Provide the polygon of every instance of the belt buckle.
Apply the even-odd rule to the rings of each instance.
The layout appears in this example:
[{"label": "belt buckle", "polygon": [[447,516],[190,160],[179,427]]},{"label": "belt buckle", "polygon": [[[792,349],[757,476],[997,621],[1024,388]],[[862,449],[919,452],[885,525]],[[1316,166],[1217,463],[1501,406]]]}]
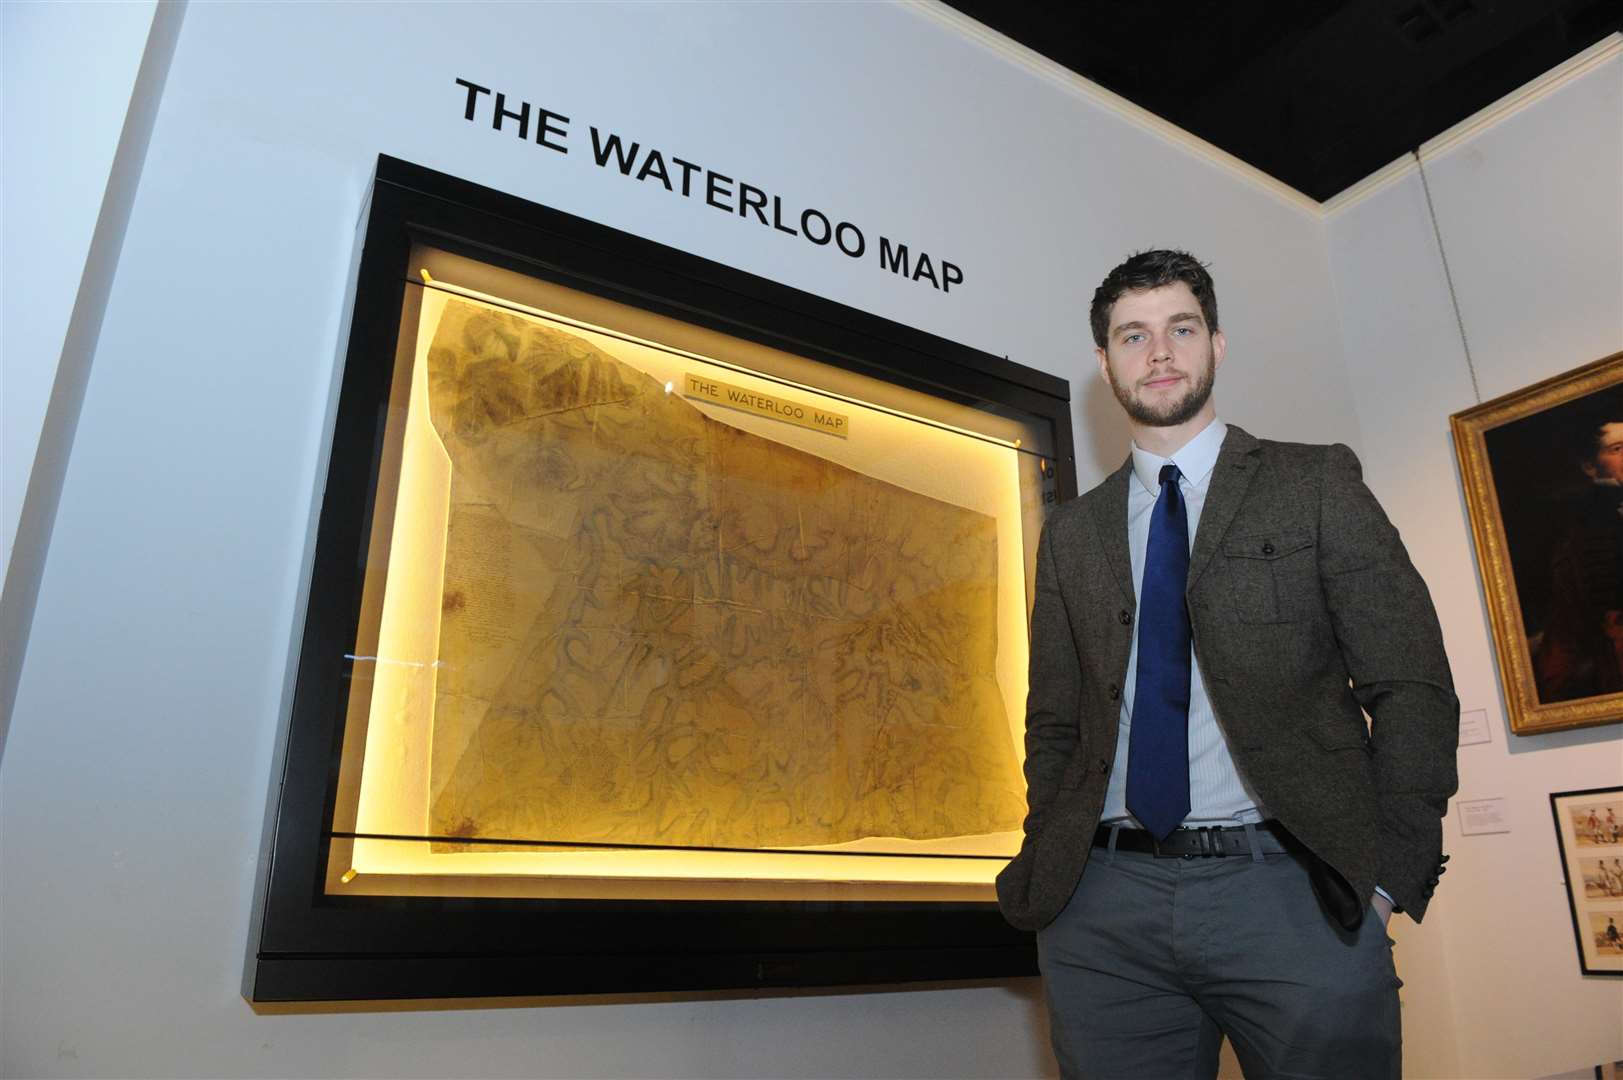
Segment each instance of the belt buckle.
[{"label": "belt buckle", "polygon": [[1227,856],[1223,826],[1201,826],[1189,830],[1192,839],[1196,842],[1199,850],[1183,854],[1183,858],[1188,859],[1212,857],[1223,857]]}]

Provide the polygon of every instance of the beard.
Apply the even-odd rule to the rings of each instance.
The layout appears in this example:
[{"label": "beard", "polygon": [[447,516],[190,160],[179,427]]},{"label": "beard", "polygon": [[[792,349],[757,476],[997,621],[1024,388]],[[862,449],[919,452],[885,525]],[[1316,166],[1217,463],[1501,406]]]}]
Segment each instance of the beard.
[{"label": "beard", "polygon": [[1113,369],[1106,365],[1109,383],[1119,403],[1132,421],[1151,427],[1173,427],[1189,421],[1198,414],[1210,398],[1215,383],[1215,366],[1213,355],[1209,352],[1204,369],[1190,376],[1183,395],[1158,405],[1150,403],[1138,395],[1133,389],[1118,382]]}]

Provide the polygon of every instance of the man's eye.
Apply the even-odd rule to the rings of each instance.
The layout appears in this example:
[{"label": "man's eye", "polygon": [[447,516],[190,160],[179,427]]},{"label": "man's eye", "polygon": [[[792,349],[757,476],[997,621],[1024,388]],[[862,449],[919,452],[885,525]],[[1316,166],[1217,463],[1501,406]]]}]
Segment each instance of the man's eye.
[{"label": "man's eye", "polygon": [[1179,335],[1188,335],[1194,332],[1190,327],[1178,327],[1173,330],[1173,333]]},{"label": "man's eye", "polygon": [[1142,340],[1143,335],[1134,333],[1127,335],[1122,339],[1124,343],[1131,344],[1137,343],[1138,341]]}]

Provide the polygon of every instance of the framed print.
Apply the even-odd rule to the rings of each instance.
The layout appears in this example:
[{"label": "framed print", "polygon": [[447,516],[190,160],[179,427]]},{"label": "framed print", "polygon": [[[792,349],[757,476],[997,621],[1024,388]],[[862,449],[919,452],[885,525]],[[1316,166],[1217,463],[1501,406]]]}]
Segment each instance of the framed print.
[{"label": "framed print", "polygon": [[1550,796],[1582,972],[1587,975],[1623,976],[1623,786],[1554,793]]},{"label": "framed print", "polygon": [[1453,415],[1451,423],[1512,733],[1519,736],[1623,720],[1623,352]]}]

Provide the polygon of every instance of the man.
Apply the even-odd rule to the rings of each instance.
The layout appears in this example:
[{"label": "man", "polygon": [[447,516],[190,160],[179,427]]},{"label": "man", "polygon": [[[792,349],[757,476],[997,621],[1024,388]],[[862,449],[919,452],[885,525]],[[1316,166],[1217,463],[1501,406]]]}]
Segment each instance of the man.
[{"label": "man", "polygon": [[1129,460],[1100,485],[1050,516],[1038,547],[1026,742],[1029,811],[1022,850],[998,878],[999,903],[1014,926],[1037,930],[1056,1053],[1066,1077],[1213,1077],[1225,1033],[1249,1076],[1399,1076],[1401,1068],[1397,985],[1384,923],[1394,909],[1421,918],[1442,868],[1440,819],[1456,786],[1457,703],[1430,596],[1346,447],[1266,442],[1218,421],[1210,391],[1226,350],[1210,274],[1184,252],[1145,251],[1112,270],[1092,300],[1092,328],[1100,371],[1126,412],[1134,442]]},{"label": "man", "polygon": [[1533,648],[1533,665],[1540,701],[1549,703],[1623,691],[1623,552],[1623,423],[1613,420],[1615,404],[1603,397],[1580,415],[1575,425],[1572,460],[1587,482],[1581,494],[1569,503],[1550,562],[1548,615]]}]

